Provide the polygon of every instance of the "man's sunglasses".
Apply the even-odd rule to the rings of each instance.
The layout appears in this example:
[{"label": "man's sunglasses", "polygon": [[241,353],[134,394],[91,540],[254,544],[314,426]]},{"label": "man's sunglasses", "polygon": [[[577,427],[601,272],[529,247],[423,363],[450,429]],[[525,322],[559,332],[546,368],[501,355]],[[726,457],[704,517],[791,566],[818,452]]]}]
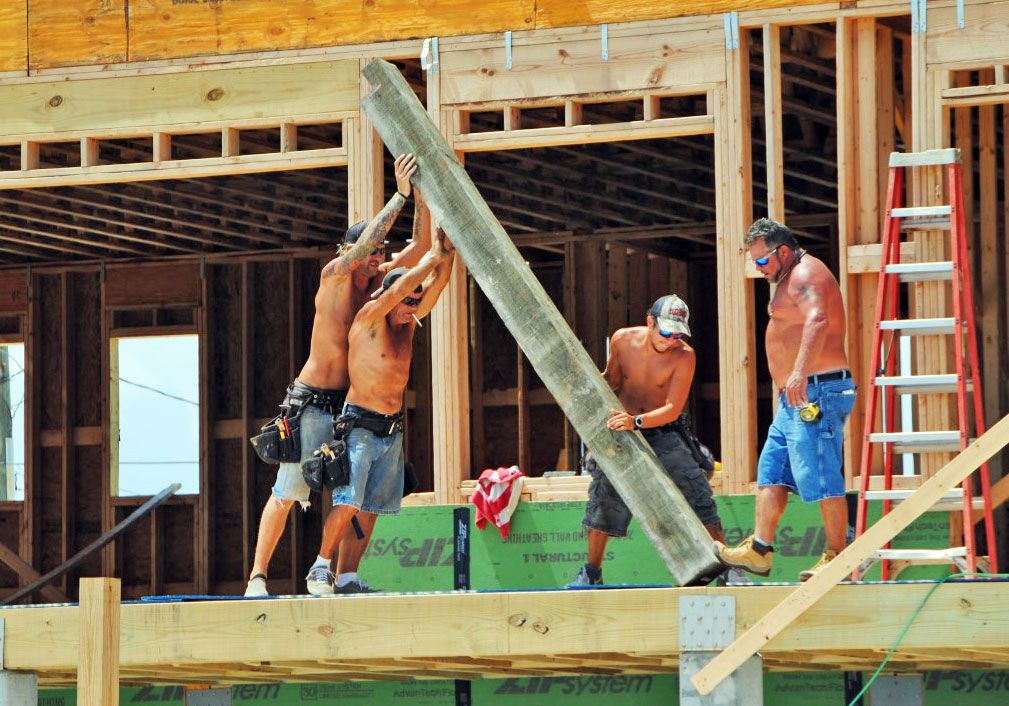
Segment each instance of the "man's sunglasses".
[{"label": "man's sunglasses", "polygon": [[773,254],[782,246],[780,245],[769,251],[764,256],[754,259],[754,264],[760,267],[764,267],[768,265],[770,257]]},{"label": "man's sunglasses", "polygon": [[415,297],[411,296],[412,297],[407,297],[402,300],[402,303],[408,306],[418,306],[421,300],[419,297]]},{"label": "man's sunglasses", "polygon": [[672,332],[666,333],[659,330],[658,332],[660,336],[666,339],[679,340],[685,338],[686,334],[679,332]]},{"label": "man's sunglasses", "polygon": [[386,249],[385,245],[378,245],[372,250],[372,255],[380,255],[384,256]]}]

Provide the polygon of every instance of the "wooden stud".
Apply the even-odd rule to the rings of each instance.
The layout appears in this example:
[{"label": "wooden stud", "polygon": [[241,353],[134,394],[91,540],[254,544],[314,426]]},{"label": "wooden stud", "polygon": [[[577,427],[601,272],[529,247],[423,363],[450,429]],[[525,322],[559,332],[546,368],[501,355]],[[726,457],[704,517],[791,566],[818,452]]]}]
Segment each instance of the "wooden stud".
[{"label": "wooden stud", "polygon": [[532,428],[530,415],[531,409],[529,399],[529,381],[528,364],[520,346],[516,345],[517,381],[517,426],[519,467],[529,476],[532,472]]},{"label": "wooden stud", "polygon": [[28,140],[21,140],[21,170],[26,171],[38,169],[40,152],[38,143]]},{"label": "wooden stud", "polygon": [[[281,153],[286,153],[293,152],[298,150],[298,128],[296,124],[288,123],[282,123],[280,127],[280,149]],[[344,139],[343,143],[345,147],[349,144],[347,137],[345,125]]]},{"label": "wooden stud", "polygon": [[521,128],[521,109],[517,107],[512,107],[511,106],[503,108],[503,128],[505,132],[520,130]]},{"label": "wooden stud", "polygon": [[83,578],[80,583],[80,631],[78,653],[78,703],[82,706],[119,706],[120,644],[120,603],[121,585],[119,579],[105,578]]},{"label": "wooden stud", "polygon": [[581,124],[583,120],[582,113],[582,104],[572,100],[566,100],[564,104],[564,110],[565,126],[569,127]]},{"label": "wooden stud", "polygon": [[[998,419],[1002,408],[1001,356],[1005,338],[1001,333],[1000,300],[1006,298],[1002,284],[1005,276],[1000,273],[998,230],[998,177],[996,153],[996,119],[994,106],[982,106],[978,109],[978,179],[980,190],[980,219],[978,237],[976,244],[977,256],[971,260],[979,263],[973,282],[964,283],[978,293],[1002,292],[1002,296],[981,296],[974,299],[977,312],[976,328],[980,339],[980,379],[982,387],[984,416],[986,420]],[[982,82],[994,79],[992,71],[981,72]]]},{"label": "wooden stud", "polygon": [[[59,420],[63,435],[63,442],[60,447],[60,469],[61,543],[60,550],[61,564],[75,554],[76,504],[76,456],[72,436],[75,414],[75,398],[77,390],[73,362],[75,343],[72,339],[75,317],[75,302],[71,284],[73,275],[64,272],[61,277],[60,320],[60,372],[61,380]],[[61,582],[64,592],[68,591],[70,578],[63,576]]]},{"label": "wooden stud", "polygon": [[473,279],[469,278],[468,284],[469,322],[469,356],[471,411],[472,464],[476,468],[484,468],[488,462],[485,456],[484,407],[484,384],[483,377],[484,361],[482,311],[482,299],[478,287]]},{"label": "wooden stud", "polygon": [[994,66],[993,84],[1002,85],[1007,83],[1007,73],[1005,64],[998,64]]},{"label": "wooden stud", "polygon": [[81,167],[88,167],[98,165],[100,152],[98,139],[82,137],[80,143]]},{"label": "wooden stud", "polygon": [[162,132],[155,132],[153,135],[153,162],[157,163],[172,160],[172,138],[171,134]]},{"label": "wooden stud", "polygon": [[627,248],[618,244],[609,244],[607,248],[607,281],[608,323],[606,331],[607,337],[618,329],[627,326],[628,319],[627,296]]},{"label": "wooden stud", "polygon": [[647,121],[651,121],[661,117],[661,96],[653,94],[646,94],[643,98],[643,118]]},{"label": "wooden stud", "polygon": [[200,303],[196,313],[197,321],[199,368],[199,494],[194,516],[194,556],[195,566],[194,575],[196,592],[204,594],[209,593],[212,582],[213,561],[209,558],[214,555],[213,520],[216,507],[214,495],[216,485],[212,481],[216,474],[213,450],[213,402],[212,397],[213,363],[213,347],[216,343],[211,312],[210,288],[212,271],[204,261],[200,268]]},{"label": "wooden stud", "polygon": [[785,223],[783,155],[781,77],[781,48],[780,29],[778,25],[765,24],[763,29],[764,123],[766,158],[767,209],[769,217]]},{"label": "wooden stud", "polygon": [[240,131],[235,128],[227,127],[222,130],[221,142],[222,144],[221,157],[234,157],[240,155]]},{"label": "wooden stud", "polygon": [[[254,433],[252,414],[252,406],[254,377],[253,370],[253,352],[255,319],[252,308],[253,294],[253,277],[251,271],[252,264],[244,260],[241,265],[241,282],[240,305],[241,318],[240,329],[241,350],[240,355],[241,366],[240,381],[240,407],[242,426],[246,438]],[[256,523],[261,509],[253,505],[253,492],[255,485],[253,477],[254,463],[251,444],[245,443],[241,445],[240,485],[242,494],[242,564],[243,578],[249,577],[255,547],[254,540]]]},{"label": "wooden stud", "polygon": [[[116,523],[115,509],[112,503],[112,497],[118,495],[119,481],[119,362],[117,341],[111,336],[113,314],[107,306],[107,281],[102,277],[101,287],[102,395],[103,424],[109,431],[103,440],[102,451],[103,466],[108,471],[101,474],[101,525],[103,533],[112,529]],[[104,575],[111,576],[116,574],[115,545],[108,545],[101,550],[101,570]]]}]

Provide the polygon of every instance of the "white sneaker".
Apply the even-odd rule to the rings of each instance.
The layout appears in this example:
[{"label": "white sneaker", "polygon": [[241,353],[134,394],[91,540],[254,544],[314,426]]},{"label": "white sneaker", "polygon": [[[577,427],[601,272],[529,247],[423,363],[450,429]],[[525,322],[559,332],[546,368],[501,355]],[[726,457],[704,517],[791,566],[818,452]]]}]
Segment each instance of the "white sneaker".
[{"label": "white sneaker", "polygon": [[326,566],[313,566],[309,571],[306,577],[307,589],[310,595],[334,595],[334,587],[335,575]]},{"label": "white sneaker", "polygon": [[266,576],[262,574],[257,574],[249,580],[244,595],[247,597],[268,597],[269,595],[266,583]]}]

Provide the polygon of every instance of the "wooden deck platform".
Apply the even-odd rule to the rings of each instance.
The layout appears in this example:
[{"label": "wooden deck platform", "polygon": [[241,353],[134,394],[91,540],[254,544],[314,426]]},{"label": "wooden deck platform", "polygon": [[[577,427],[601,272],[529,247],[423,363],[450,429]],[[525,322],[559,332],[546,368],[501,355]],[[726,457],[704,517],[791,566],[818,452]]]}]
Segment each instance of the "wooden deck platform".
[{"label": "wooden deck platform", "polygon": [[[679,597],[687,595],[734,596],[737,608],[737,634],[748,628],[794,590],[794,586],[767,585],[718,588],[644,588],[424,594],[383,594],[353,597],[129,603],[120,606],[120,679],[122,684],[179,683],[227,684],[289,681],[392,680],[602,674],[657,674],[675,672],[678,666]],[[840,585],[762,650],[765,670],[870,670],[876,667],[932,585],[928,583]],[[913,624],[891,664],[894,671],[1009,668],[1009,582],[960,582],[940,586]],[[4,668],[37,672],[41,685],[76,685],[82,609],[75,605],[7,608],[0,611],[5,623]]]}]

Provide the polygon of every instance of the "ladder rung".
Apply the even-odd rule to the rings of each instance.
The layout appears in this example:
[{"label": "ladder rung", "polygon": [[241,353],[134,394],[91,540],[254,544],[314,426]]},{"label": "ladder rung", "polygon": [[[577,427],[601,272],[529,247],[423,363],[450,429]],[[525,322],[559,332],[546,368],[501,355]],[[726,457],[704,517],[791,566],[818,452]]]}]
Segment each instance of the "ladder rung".
[{"label": "ladder rung", "polygon": [[893,443],[895,453],[921,453],[959,451],[960,447],[960,431],[951,431],[896,432],[876,433],[871,433],[868,440],[872,443]]},{"label": "ladder rung", "polygon": [[952,547],[945,549],[880,549],[876,551],[876,558],[890,560],[902,560],[920,564],[938,564],[953,563],[955,559],[967,557],[966,547]]},{"label": "ladder rung", "polygon": [[947,148],[907,153],[891,152],[889,159],[889,167],[906,167],[931,166],[951,164],[960,162],[960,150],[956,148]]},{"label": "ladder rung", "polygon": [[901,282],[913,282],[947,280],[952,278],[953,262],[928,262],[924,263],[901,263],[886,265],[885,273],[898,275]]},{"label": "ladder rung", "polygon": [[908,335],[937,335],[954,333],[955,327],[955,320],[952,316],[943,318],[913,319],[886,320],[878,322],[881,330],[896,330]]},{"label": "ladder rung", "polygon": [[[930,375],[886,376],[879,376],[875,378],[875,385],[882,387],[894,387],[896,394],[928,394],[951,393],[957,392],[957,376],[953,374],[932,374]],[[966,380],[966,391],[973,391],[972,381]]]},{"label": "ladder rung", "polygon": [[950,217],[940,217],[938,218],[921,218],[910,220],[901,220],[899,229],[903,232],[918,231],[946,231],[951,229]]},{"label": "ladder rung", "polygon": [[892,218],[928,218],[949,217],[951,213],[951,208],[948,204],[938,206],[912,207],[893,208],[889,211]]},{"label": "ladder rung", "polygon": [[[949,491],[935,504],[928,510],[935,512],[953,512],[963,509],[963,487],[958,487]],[[905,489],[895,489],[891,490],[870,490],[865,492],[865,500],[870,501],[890,500],[896,503],[902,502],[912,496],[915,490]],[[980,497],[973,497],[971,504],[974,509],[982,510],[984,506],[984,499]]]}]

